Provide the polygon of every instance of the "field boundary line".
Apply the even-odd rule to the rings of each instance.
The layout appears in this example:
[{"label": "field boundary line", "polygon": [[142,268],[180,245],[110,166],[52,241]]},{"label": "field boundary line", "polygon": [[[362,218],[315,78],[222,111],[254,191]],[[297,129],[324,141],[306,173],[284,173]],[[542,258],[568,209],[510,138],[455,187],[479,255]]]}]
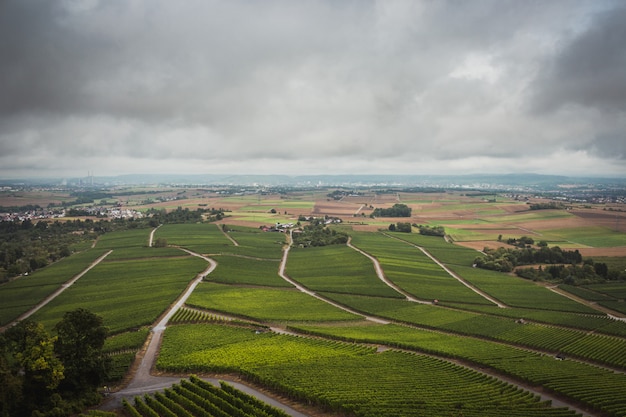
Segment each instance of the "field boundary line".
[{"label": "field boundary line", "polygon": [[205,260],[209,263],[208,267],[197,275],[190,283],[185,290],[158,320],[151,330],[151,336],[142,358],[134,376],[128,384],[122,391],[139,387],[145,386],[146,381],[150,379],[150,373],[156,361],[157,354],[160,347],[164,331],[168,322],[171,318],[184,304],[199,283],[210,273],[217,267],[217,262],[212,259],[186,249],[179,248],[191,255],[196,256]]},{"label": "field boundary line", "polygon": [[408,301],[425,304],[432,304],[432,302],[417,299],[409,293],[405,291],[388,279],[385,275],[382,267],[377,259],[371,255],[357,247],[351,244],[351,238],[348,238],[347,246],[356,251],[360,253],[370,259],[374,265],[375,270],[378,277],[381,281],[394,290],[405,297]]},{"label": "field boundary line", "polygon": [[387,237],[398,240],[410,246],[412,246],[420,250],[428,257],[439,266],[452,277],[454,278],[471,290],[491,302],[495,304],[500,308],[508,308],[510,307],[501,302],[480,289],[464,279],[460,276],[448,268],[436,258],[421,246],[411,243],[399,238],[390,235],[386,233],[382,233]]},{"label": "field boundary line", "polygon": [[626,321],[626,316],[623,314],[616,311],[600,305],[598,303],[586,300],[571,293],[563,289],[559,288],[555,285],[548,285],[544,287],[555,293],[572,300],[578,303],[586,306],[605,314],[612,319],[620,321]]},{"label": "field boundary line", "polygon": [[64,283],[51,294],[50,294],[32,308],[21,315],[16,319],[0,329],[2,331],[28,318],[50,302],[73,284],[90,270],[96,266],[110,254],[114,250],[110,250],[102,255],[94,261],[85,269]]},{"label": "field boundary line", "polygon": [[363,317],[367,320],[370,321],[381,324],[389,324],[390,321],[370,316],[364,314],[328,299],[316,293],[302,285],[288,276],[285,271],[289,250],[291,249],[293,240],[290,232],[289,244],[284,248],[283,255],[279,268],[278,275],[283,279],[292,285],[301,292],[333,306],[349,313]]},{"label": "field boundary line", "polygon": [[238,247],[239,245],[239,243],[223,229],[220,225],[220,224],[215,223],[216,227],[223,233],[226,238],[227,238],[232,242],[234,246]]}]

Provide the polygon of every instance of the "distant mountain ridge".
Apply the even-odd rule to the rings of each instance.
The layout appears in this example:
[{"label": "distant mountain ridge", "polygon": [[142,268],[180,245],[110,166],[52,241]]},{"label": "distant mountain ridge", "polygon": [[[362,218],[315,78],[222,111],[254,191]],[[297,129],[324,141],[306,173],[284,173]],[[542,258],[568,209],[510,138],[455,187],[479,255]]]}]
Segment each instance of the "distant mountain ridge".
[{"label": "distant mountain ridge", "polygon": [[72,178],[63,179],[59,178],[42,179],[0,180],[0,185],[21,183],[27,185],[64,183],[100,186],[105,185],[160,185],[233,186],[304,187],[327,186],[354,187],[382,186],[387,187],[417,187],[501,189],[508,188],[528,188],[532,189],[557,188],[564,186],[626,188],[626,178],[608,178],[578,177],[525,173],[521,174],[416,175],[379,175],[375,174],[335,175],[263,175],[241,174],[226,175],[222,174],[131,174],[127,175]]}]

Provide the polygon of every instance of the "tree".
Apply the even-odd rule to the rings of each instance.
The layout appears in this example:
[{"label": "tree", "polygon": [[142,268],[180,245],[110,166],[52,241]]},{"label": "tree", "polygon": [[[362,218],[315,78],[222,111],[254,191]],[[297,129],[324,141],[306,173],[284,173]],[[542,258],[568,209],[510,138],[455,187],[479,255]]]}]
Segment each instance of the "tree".
[{"label": "tree", "polygon": [[50,397],[64,377],[64,366],[54,353],[54,344],[57,338],[49,336],[42,324],[30,321],[24,321],[5,331],[0,341],[0,352],[3,357],[0,390],[0,399],[9,398],[10,402],[2,404],[0,408],[4,415],[29,415],[36,410],[45,410],[49,402]]},{"label": "tree", "polygon": [[157,238],[155,241],[153,246],[156,248],[160,248],[167,247],[167,240],[164,238]]},{"label": "tree", "polygon": [[110,366],[110,360],[102,351],[108,332],[101,317],[83,308],[65,313],[62,321],[57,324],[55,329],[58,333],[58,338],[55,349],[65,368],[65,379],[62,387],[76,393],[94,391],[106,380]]},{"label": "tree", "polygon": [[411,233],[412,231],[412,227],[410,222],[398,222],[396,225],[396,229],[398,232]]}]

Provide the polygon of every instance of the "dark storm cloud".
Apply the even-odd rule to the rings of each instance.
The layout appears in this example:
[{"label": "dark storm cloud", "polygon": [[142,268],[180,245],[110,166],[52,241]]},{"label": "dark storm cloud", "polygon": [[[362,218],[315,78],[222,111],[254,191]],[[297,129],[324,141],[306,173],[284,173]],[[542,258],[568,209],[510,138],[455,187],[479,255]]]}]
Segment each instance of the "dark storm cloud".
[{"label": "dark storm cloud", "polygon": [[515,165],[538,171],[566,169],[574,152],[582,165],[599,166],[607,172],[624,173],[624,168],[613,163],[624,150],[620,140],[626,128],[618,116],[623,114],[624,54],[618,38],[623,38],[624,10],[610,1],[359,1],[247,1],[5,0],[0,7],[0,176],[14,171],[35,172],[36,166],[48,171],[99,169],[119,172],[236,170],[287,172],[333,170],[340,172],[414,172],[506,170]]},{"label": "dark storm cloud", "polygon": [[537,91],[536,104],[538,111],[551,111],[568,104],[576,104],[589,107],[595,107],[602,111],[613,111],[624,112],[626,108],[626,6],[622,3],[617,8],[599,13],[591,23],[589,27],[571,41],[562,45],[553,61],[540,76],[535,87]]}]

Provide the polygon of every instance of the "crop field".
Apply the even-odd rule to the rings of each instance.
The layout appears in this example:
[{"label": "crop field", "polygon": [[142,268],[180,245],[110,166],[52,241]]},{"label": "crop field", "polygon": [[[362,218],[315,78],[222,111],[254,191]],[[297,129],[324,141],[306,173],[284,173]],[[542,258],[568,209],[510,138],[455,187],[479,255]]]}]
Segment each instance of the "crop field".
[{"label": "crop field", "polygon": [[286,243],[285,234],[274,232],[264,232],[257,228],[256,229],[237,226],[228,231],[228,235],[239,245],[232,248],[232,252],[240,255],[259,258],[279,260],[282,256],[283,247]]},{"label": "crop field", "polygon": [[42,322],[48,328],[52,328],[62,317],[64,312],[83,307],[102,316],[105,324],[113,333],[150,324],[167,308],[197,274],[207,268],[206,261],[196,257],[188,256],[181,258],[162,258],[109,262],[102,262],[86,274],[74,284],[33,316],[34,320]]},{"label": "crop field", "polygon": [[107,258],[108,261],[117,261],[137,259],[156,258],[167,258],[185,256],[189,256],[189,253],[183,251],[178,248],[172,247],[157,248],[151,247],[123,247],[122,250],[114,250]]},{"label": "crop field", "polygon": [[[264,388],[264,392],[315,408],[316,415],[391,416],[575,416],[575,410],[553,405],[538,396],[539,392],[554,396],[597,417],[626,417],[626,321],[615,319],[626,317],[626,283],[615,282],[578,286],[535,282],[471,266],[483,247],[507,246],[496,239],[527,235],[564,248],[606,252],[607,265],[626,265],[624,258],[611,255],[626,249],[626,233],[614,230],[611,217],[599,209],[529,210],[528,204],[499,196],[472,196],[468,193],[377,193],[369,191],[335,200],[318,189],[282,195],[215,195],[202,190],[165,190],[163,195],[186,198],[175,201],[149,204],[150,192],[133,201],[139,207],[224,207],[226,216],[217,223],[165,224],[155,230],[154,238],[166,239],[167,248],[148,247],[150,227],[101,234],[94,247],[0,286],[0,325],[6,324],[42,300],[110,249],[111,254],[31,317],[51,330],[66,312],[82,306],[102,316],[111,333],[104,348],[116,366],[115,379],[121,380],[155,323],[195,277],[210,265],[205,260],[180,249],[185,248],[215,260],[218,266],[196,287],[182,308],[170,318],[156,361],[157,371],[178,374],[227,374]],[[219,395],[193,377],[163,394],[139,397],[124,411],[130,415],[176,415],[220,413],[211,407],[228,407]],[[265,232],[259,227],[298,221],[298,215],[340,217],[344,223],[327,226],[350,234],[352,244],[291,249],[286,256],[285,273],[297,286],[280,277],[281,261],[290,240],[288,233]],[[410,233],[388,232],[389,223],[406,222],[444,226],[449,239]],[[399,201],[413,207],[412,218],[368,218],[374,207],[390,207]],[[377,275],[376,263],[358,250],[373,256],[391,287]],[[556,291],[571,293],[574,300]],[[196,409],[181,412],[177,407]]]},{"label": "crop field", "polygon": [[495,344],[482,340],[425,331],[420,332],[403,326],[370,324],[365,326],[297,326],[300,330],[317,335],[331,336],[346,341],[383,344],[459,359],[483,366],[503,374],[509,375],[532,384],[545,386],[556,393],[581,399],[591,408],[598,410],[604,410],[610,415],[624,415],[625,411],[621,391],[626,383],[626,376],[622,373],[616,373],[596,367],[572,361],[557,361],[552,357],[509,346]]},{"label": "crop field", "polygon": [[307,295],[294,290],[286,289],[254,288],[242,287],[205,282],[199,285],[187,302],[191,306],[261,321],[279,322],[300,321],[334,321],[357,320],[361,317],[346,312]]},{"label": "crop field", "polygon": [[494,297],[506,304],[517,307],[542,309],[593,314],[597,314],[597,312],[591,308],[571,300],[555,293],[546,288],[516,277],[491,271],[466,266],[452,265],[451,269],[465,279]]},{"label": "crop field", "polygon": [[279,261],[273,260],[246,258],[247,257],[223,255],[213,257],[218,263],[216,270],[205,279],[216,283],[246,285],[276,287],[292,287],[289,283],[283,279],[278,275]]},{"label": "crop field", "polygon": [[361,254],[346,246],[333,245],[325,247],[314,247],[303,249],[292,249],[289,256],[286,272],[292,279],[315,291],[347,293],[388,297],[404,298],[401,294],[384,284],[376,275],[373,264]]},{"label": "crop field", "polygon": [[417,248],[410,245],[405,242],[380,234],[368,233],[360,233],[353,238],[354,245],[377,258],[384,270],[387,278],[407,291],[417,298],[430,301],[437,299],[441,301],[460,301],[469,303],[490,304],[492,303],[465,286],[446,272]]},{"label": "crop field", "polygon": [[125,400],[123,404],[125,412],[131,416],[158,416],[162,415],[183,417],[204,416],[228,417],[233,416],[268,417],[288,417],[286,413],[281,410],[268,405],[222,381],[219,388],[192,375],[189,379],[185,379],[169,388],[152,396],[147,394],[142,397],[136,396],[133,404]]},{"label": "crop field", "polygon": [[28,276],[24,276],[1,285],[0,290],[0,326],[4,326],[34,306],[56,290],[64,283],[87,268],[91,263],[104,254],[107,250],[95,249],[90,249],[59,261]]},{"label": "crop field", "polygon": [[626,283],[620,282],[615,283],[597,284],[593,284],[585,286],[584,288],[600,293],[605,294],[609,296],[623,301],[626,300]]},{"label": "crop field", "polygon": [[207,254],[232,253],[234,245],[215,224],[205,223],[199,224],[166,224],[156,230],[154,238],[162,238],[166,240],[169,245],[181,246],[202,254]]},{"label": "crop field", "polygon": [[[336,342],[279,335],[269,333],[257,334],[249,329],[212,325],[176,326],[167,330],[157,366],[163,370],[193,372],[238,372],[281,393],[316,403],[321,407],[353,413],[358,416],[403,415],[435,415],[461,409],[465,415],[497,416],[505,412],[520,416],[537,415],[575,415],[572,411],[551,407],[534,396],[490,377],[451,363],[430,357],[390,351],[377,354],[374,349],[357,344]],[[183,346],[176,344],[178,340],[186,340]]]},{"label": "crop field", "polygon": [[148,247],[151,229],[132,229],[130,230],[119,231],[111,233],[107,233],[99,237],[97,243],[97,248],[112,249],[120,249]]}]

